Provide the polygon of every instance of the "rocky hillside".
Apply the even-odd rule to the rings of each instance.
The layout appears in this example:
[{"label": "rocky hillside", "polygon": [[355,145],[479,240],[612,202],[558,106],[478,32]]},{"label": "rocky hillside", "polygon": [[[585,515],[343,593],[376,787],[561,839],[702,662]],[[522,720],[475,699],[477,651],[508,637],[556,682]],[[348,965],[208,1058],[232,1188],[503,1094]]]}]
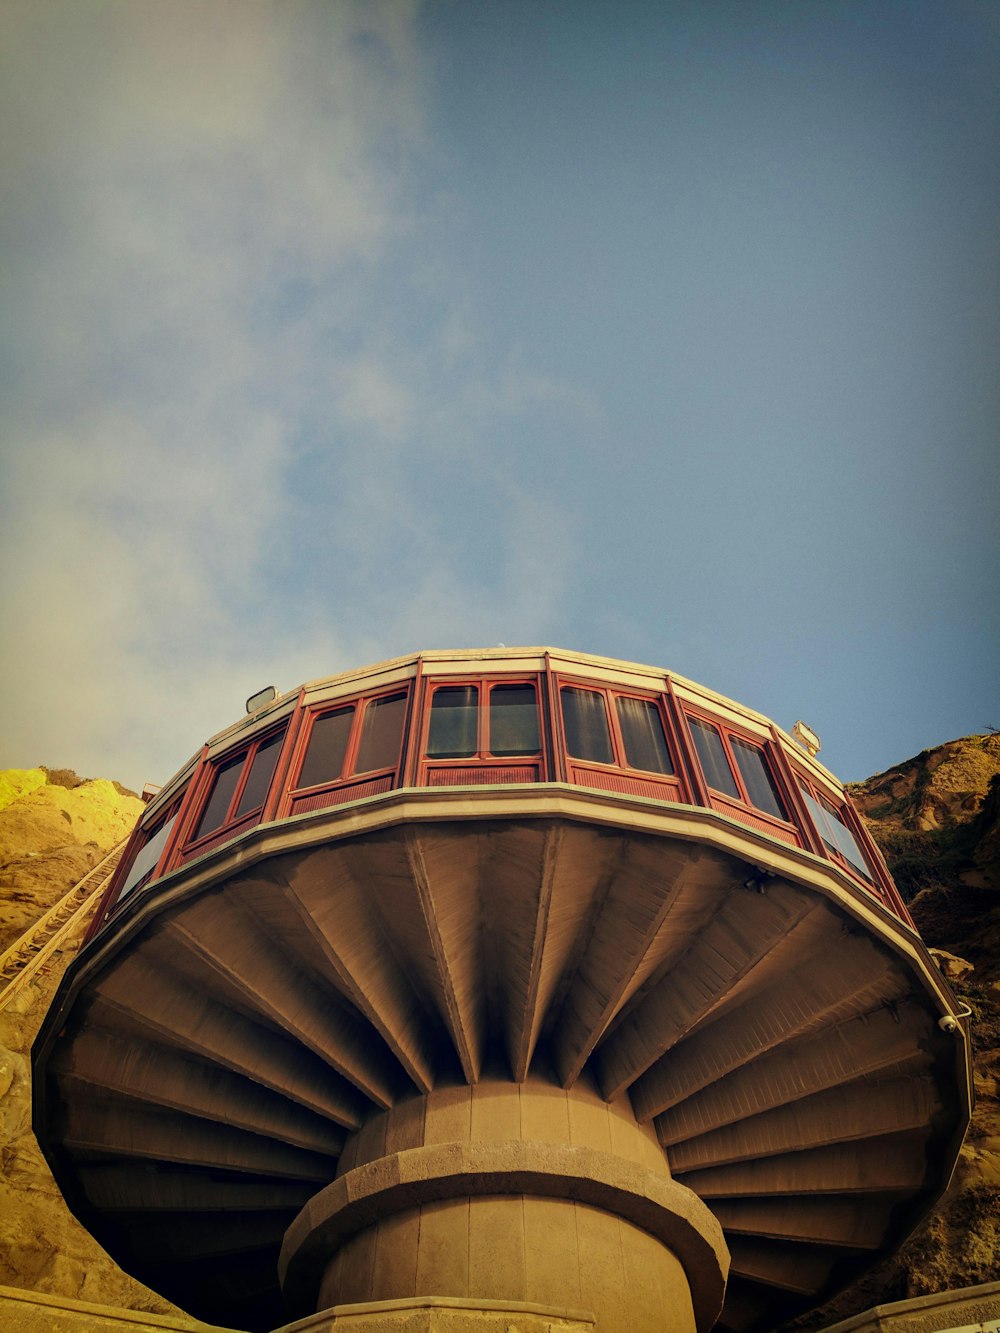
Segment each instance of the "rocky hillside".
[{"label": "rocky hillside", "polygon": [[1000,734],[965,737],[921,754],[850,789],[879,844],[925,941],[940,954],[940,963],[957,993],[972,1009],[977,1110],[951,1187],[932,1215],[901,1251],[828,1306],[791,1326],[801,1330],[816,1330],[878,1304],[994,1280],[1000,1273]]},{"label": "rocky hillside", "polygon": [[[876,1304],[996,1279],[1000,1264],[1000,736],[972,736],[926,752],[853,788],[852,794],[878,839],[927,943],[957,958],[941,958],[958,992],[973,1010],[978,1103],[974,1123],[950,1192],[930,1218],[899,1255],[881,1265],[831,1305],[789,1327],[814,1331]],[[122,1273],[67,1212],[30,1133],[29,1049],[71,949],[0,1013],[0,1143],[4,1173],[0,1187],[0,1283],[138,1310],[168,1313],[173,1307]],[[0,951],[4,950],[129,830],[142,807],[138,799],[107,781],[81,783],[71,772],[0,773]]]},{"label": "rocky hillside", "polygon": [[[125,1275],[69,1213],[40,1153],[31,1130],[29,1062],[31,1044],[54,993],[62,971],[79,941],[71,941],[61,957],[57,955],[0,1013],[0,1284],[137,1310],[170,1313],[175,1307]],[[6,950],[131,830],[143,806],[136,796],[105,780],[83,782],[69,771],[34,770],[0,773],[0,954]]]}]

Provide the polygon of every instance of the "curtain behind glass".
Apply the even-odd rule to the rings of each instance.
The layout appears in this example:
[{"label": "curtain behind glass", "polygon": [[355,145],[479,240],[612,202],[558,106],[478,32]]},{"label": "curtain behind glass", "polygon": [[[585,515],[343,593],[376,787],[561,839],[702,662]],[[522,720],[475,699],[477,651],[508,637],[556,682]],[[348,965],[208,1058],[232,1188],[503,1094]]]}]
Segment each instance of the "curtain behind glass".
[{"label": "curtain behind glass", "polygon": [[321,715],[315,719],[310,734],[307,752],[296,784],[299,789],[337,780],[341,776],[355,710],[353,705]]},{"label": "curtain behind glass", "polygon": [[603,695],[594,691],[564,687],[561,692],[567,752],[570,756],[588,761],[610,764],[614,762],[605,703]]},{"label": "curtain behind glass", "polygon": [[360,743],[354,772],[360,774],[396,766],[400,754],[406,705],[406,693],[370,700],[365,710]]},{"label": "curtain behind glass", "polygon": [[808,809],[824,843],[830,850],[838,852],[867,880],[872,881],[872,875],[863,854],[850,830],[833,810],[824,803],[818,802],[801,782],[800,787]]},{"label": "curtain behind glass", "polygon": [[785,821],[787,816],[763,754],[757,747],[734,736],[730,736],[730,742],[751,802],[755,807]]},{"label": "curtain behind glass", "polygon": [[714,726],[693,717],[689,719],[692,735],[705,777],[709,787],[740,800],[740,793],[728,763],[719,733]]},{"label": "curtain behind glass", "polygon": [[632,768],[669,775],[674,772],[668,752],[661,718],[656,704],[650,700],[619,696],[616,699],[616,707],[624,745],[627,764]]}]

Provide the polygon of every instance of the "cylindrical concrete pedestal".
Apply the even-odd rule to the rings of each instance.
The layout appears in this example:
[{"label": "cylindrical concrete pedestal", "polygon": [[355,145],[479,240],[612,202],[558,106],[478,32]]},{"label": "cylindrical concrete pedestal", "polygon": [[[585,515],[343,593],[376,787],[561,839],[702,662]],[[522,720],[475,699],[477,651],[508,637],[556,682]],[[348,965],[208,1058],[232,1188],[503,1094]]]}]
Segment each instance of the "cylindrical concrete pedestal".
[{"label": "cylindrical concrete pedestal", "polygon": [[693,1333],[710,1328],[720,1310],[729,1260],[718,1223],[693,1193],[671,1181],[663,1154],[650,1129],[637,1125],[626,1098],[607,1105],[587,1085],[565,1090],[536,1076],[521,1085],[496,1080],[431,1092],[371,1118],[344,1151],[337,1181],[314,1197],[288,1230],[282,1254],[282,1279],[290,1315],[343,1306],[367,1307],[374,1318],[378,1303],[449,1297],[474,1310],[476,1301],[529,1303],[593,1317],[601,1333]]}]

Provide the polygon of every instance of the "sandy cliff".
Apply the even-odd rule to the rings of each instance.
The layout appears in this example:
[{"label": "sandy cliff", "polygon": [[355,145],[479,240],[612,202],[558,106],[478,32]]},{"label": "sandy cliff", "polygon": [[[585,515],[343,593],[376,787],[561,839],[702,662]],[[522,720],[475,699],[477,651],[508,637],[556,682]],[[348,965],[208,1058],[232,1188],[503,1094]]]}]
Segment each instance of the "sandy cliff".
[{"label": "sandy cliff", "polygon": [[977,1109],[952,1185],[944,1199],[899,1254],[875,1268],[865,1279],[822,1310],[796,1322],[795,1329],[817,1329],[877,1304],[995,1280],[1000,1276],[1000,734],[966,737],[925,752],[850,789],[882,850],[926,943],[947,955],[940,962],[960,998],[972,1009]]},{"label": "sandy cliff", "polygon": [[[163,1313],[174,1310],[170,1304],[123,1273],[69,1213],[39,1151],[31,1129],[29,1062],[31,1044],[78,939],[56,956],[0,1013],[0,1283],[102,1304]],[[105,780],[82,782],[67,772],[49,774],[39,769],[0,774],[0,952],[4,951],[131,830],[142,807],[141,801]]]}]

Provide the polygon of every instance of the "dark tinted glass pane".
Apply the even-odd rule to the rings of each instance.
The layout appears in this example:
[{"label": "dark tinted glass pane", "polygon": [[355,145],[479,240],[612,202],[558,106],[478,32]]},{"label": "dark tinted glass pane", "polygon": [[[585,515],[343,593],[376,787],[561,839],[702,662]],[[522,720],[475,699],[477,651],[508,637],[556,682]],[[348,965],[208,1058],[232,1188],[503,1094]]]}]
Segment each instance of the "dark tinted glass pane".
[{"label": "dark tinted glass pane", "polygon": [[197,829],[196,839],[218,828],[223,824],[239,778],[246,755],[242,754],[227,761],[218,768],[210,795]]},{"label": "dark tinted glass pane", "polygon": [[406,694],[402,693],[373,700],[367,704],[362,725],[362,734],[354,772],[363,773],[396,766],[399,758],[406,705]]},{"label": "dark tinted glass pane", "polygon": [[835,810],[824,801],[817,801],[803,784],[802,791],[808,809],[827,848],[840,854],[868,881],[872,882],[872,875],[866,860],[852,833]]},{"label": "dark tinted glass pane", "polygon": [[535,686],[528,683],[495,686],[489,693],[490,754],[500,756],[535,754],[540,750],[540,740]]},{"label": "dark tinted glass pane", "polygon": [[439,758],[465,758],[474,755],[477,749],[478,686],[447,687],[436,690],[433,696],[430,729],[427,752],[429,756]]},{"label": "dark tinted glass pane", "polygon": [[276,765],[283,737],[283,732],[263,742],[256,751],[249,777],[242,793],[236,813],[237,817],[257,809],[263,805]]},{"label": "dark tinted glass pane", "polygon": [[787,818],[781,799],[763,754],[757,747],[731,735],[730,742],[752,806],[783,820]]},{"label": "dark tinted glass pane", "polygon": [[354,712],[354,704],[319,716],[313,724],[305,757],[297,783],[298,789],[333,781],[341,776]]},{"label": "dark tinted glass pane", "polygon": [[116,902],[120,903],[142,880],[147,879],[159,860],[176,821],[177,809],[149,839],[138,853],[117,896]]},{"label": "dark tinted glass pane", "polygon": [[739,799],[739,790],[728,763],[720,735],[715,727],[695,718],[689,718],[692,735],[704,773],[705,778],[709,786],[722,793]]},{"label": "dark tinted glass pane", "polygon": [[658,707],[653,701],[619,696],[616,700],[616,708],[624,745],[627,765],[636,769],[670,775],[674,772],[670,759]]},{"label": "dark tinted glass pane", "polygon": [[569,687],[564,687],[561,692],[567,752],[572,757],[602,763],[613,763],[614,759],[604,697],[597,692]]}]

